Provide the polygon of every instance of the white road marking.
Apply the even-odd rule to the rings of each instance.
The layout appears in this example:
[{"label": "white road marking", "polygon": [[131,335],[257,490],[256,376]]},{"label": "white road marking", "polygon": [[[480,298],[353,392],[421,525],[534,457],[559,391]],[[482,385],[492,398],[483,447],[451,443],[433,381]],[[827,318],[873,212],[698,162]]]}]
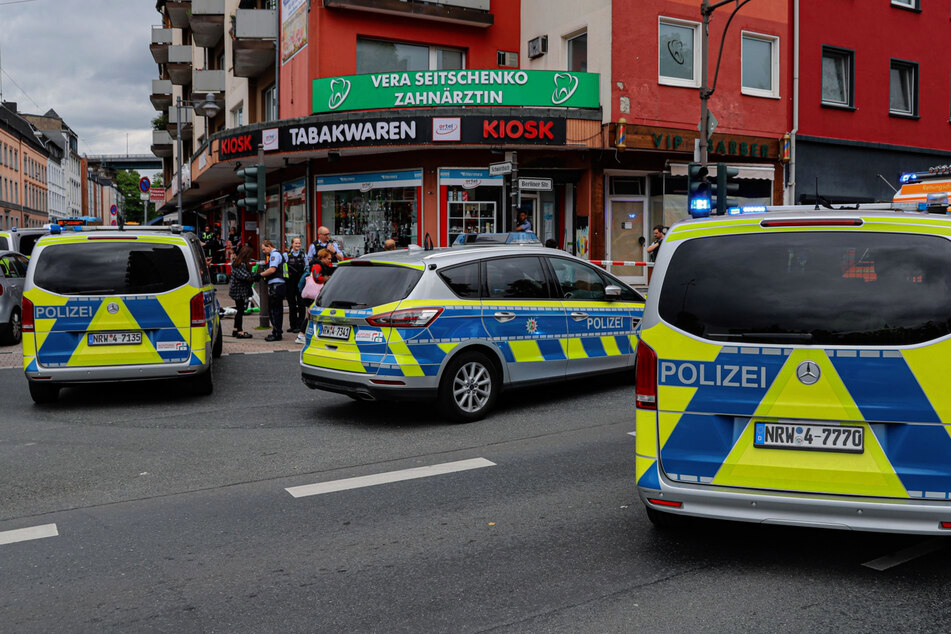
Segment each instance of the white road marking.
[{"label": "white road marking", "polygon": [[58,531],[55,523],[25,528],[0,532],[0,545],[49,537],[58,536]]},{"label": "white road marking", "polygon": [[948,541],[944,538],[933,538],[909,547],[864,563],[862,565],[879,571],[883,571],[944,548],[948,546]]},{"label": "white road marking", "polygon": [[472,459],[433,465],[378,474],[286,488],[288,493],[297,498],[377,485],[413,479],[421,478],[492,466],[496,464],[483,458]]},{"label": "white road marking", "polygon": [[632,436],[636,437],[636,431],[632,432],[627,432],[627,434]]}]

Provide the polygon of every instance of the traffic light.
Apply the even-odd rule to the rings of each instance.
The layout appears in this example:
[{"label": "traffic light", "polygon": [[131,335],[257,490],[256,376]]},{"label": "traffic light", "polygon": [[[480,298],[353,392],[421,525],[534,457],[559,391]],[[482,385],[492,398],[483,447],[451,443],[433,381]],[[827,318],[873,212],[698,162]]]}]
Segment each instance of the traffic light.
[{"label": "traffic light", "polygon": [[262,213],[266,210],[265,199],[266,179],[265,168],[265,164],[256,164],[237,171],[237,175],[244,179],[244,183],[238,186],[239,199],[236,206],[252,211]]},{"label": "traffic light", "polygon": [[708,173],[707,167],[699,163],[690,162],[688,166],[688,210],[692,217],[706,217],[710,215],[711,211],[711,186],[707,179]]},{"label": "traffic light", "polygon": [[738,202],[729,198],[729,195],[738,193],[739,188],[739,184],[730,180],[734,177],[737,176],[739,172],[738,168],[730,167],[725,163],[717,163],[717,172],[716,183],[713,188],[713,197],[717,215],[726,215],[728,208],[740,206]]}]

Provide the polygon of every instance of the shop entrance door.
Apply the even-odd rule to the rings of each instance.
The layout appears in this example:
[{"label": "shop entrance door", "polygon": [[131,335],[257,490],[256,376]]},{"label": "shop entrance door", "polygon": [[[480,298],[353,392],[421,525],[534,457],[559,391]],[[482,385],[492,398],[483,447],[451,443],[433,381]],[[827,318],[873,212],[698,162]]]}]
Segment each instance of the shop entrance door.
[{"label": "shop entrance door", "polygon": [[[610,209],[607,219],[607,231],[608,259],[612,261],[644,261],[646,254],[645,248],[648,244],[646,240],[647,231],[645,214],[646,200],[642,198],[625,200],[609,200]],[[646,266],[616,266],[612,265],[607,267],[609,271],[630,285],[647,285]]]},{"label": "shop entrance door", "polygon": [[[538,208],[539,207],[537,195],[522,193],[518,212],[525,211],[532,226],[532,231],[539,235],[540,230]],[[517,214],[514,224],[517,224]]]}]

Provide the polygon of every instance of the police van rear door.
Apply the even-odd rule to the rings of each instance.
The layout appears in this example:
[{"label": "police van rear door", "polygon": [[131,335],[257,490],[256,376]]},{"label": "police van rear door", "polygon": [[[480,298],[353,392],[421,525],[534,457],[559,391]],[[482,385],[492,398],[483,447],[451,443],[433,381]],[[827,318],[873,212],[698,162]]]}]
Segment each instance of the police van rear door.
[{"label": "police van rear door", "polygon": [[181,239],[168,236],[124,236],[120,238],[85,233],[40,246],[28,296],[34,305],[36,358],[40,366],[61,367],[178,363],[190,360],[191,302],[199,290],[189,283],[191,276]]},{"label": "police van rear door", "polygon": [[671,479],[706,484],[889,497],[940,497],[947,500],[951,489],[951,396],[948,360],[951,349],[951,242],[945,236],[917,233],[914,225],[929,219],[858,219],[836,223],[763,221],[772,228],[741,235],[716,235],[686,240],[677,245],[665,271],[659,304],[660,325],[642,334],[658,356],[658,434],[663,469]]}]

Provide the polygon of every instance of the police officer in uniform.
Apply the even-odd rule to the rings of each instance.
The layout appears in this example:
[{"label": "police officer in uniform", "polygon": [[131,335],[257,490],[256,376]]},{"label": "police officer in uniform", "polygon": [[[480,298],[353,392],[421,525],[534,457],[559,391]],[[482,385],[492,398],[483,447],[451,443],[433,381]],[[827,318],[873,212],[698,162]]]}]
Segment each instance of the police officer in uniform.
[{"label": "police officer in uniform", "polygon": [[268,262],[266,269],[260,273],[260,277],[267,280],[267,284],[269,308],[269,316],[273,332],[264,339],[269,342],[282,340],[283,314],[283,301],[286,295],[286,284],[283,276],[284,264],[283,256],[270,240],[263,240],[262,245],[262,250]]},{"label": "police officer in uniform", "polygon": [[298,236],[292,239],[290,251],[286,254],[285,259],[286,274],[284,276],[286,280],[288,311],[289,333],[300,333],[305,327],[305,304],[297,284],[306,270],[306,254],[301,247],[301,240]]}]

